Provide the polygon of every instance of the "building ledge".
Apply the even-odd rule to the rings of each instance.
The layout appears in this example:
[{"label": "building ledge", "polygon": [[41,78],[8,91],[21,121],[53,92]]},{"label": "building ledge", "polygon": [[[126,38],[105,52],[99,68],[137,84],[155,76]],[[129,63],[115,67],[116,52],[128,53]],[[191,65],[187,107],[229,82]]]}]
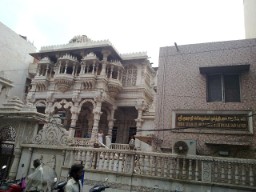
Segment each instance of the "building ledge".
[{"label": "building ledge", "polygon": [[222,145],[237,146],[250,146],[251,144],[251,142],[241,141],[243,142],[239,141],[209,141],[205,142],[205,144],[210,145]]},{"label": "building ledge", "polygon": [[242,65],[237,65],[223,66],[219,66],[203,67],[199,67],[200,73],[202,74],[206,74],[206,75],[210,74],[214,74],[221,73],[221,74],[226,73],[235,73],[240,74],[238,73],[248,72],[250,68],[250,65],[249,64],[246,64]]}]

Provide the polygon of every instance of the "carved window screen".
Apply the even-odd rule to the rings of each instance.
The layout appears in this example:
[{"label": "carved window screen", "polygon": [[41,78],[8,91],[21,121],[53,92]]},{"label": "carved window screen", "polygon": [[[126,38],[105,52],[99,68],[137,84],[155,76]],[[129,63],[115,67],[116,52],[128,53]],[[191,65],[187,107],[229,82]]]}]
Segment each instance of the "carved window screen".
[{"label": "carved window screen", "polygon": [[127,68],[126,66],[123,74],[122,81],[123,86],[134,86],[136,85],[137,75],[137,68],[134,66],[127,66]]}]

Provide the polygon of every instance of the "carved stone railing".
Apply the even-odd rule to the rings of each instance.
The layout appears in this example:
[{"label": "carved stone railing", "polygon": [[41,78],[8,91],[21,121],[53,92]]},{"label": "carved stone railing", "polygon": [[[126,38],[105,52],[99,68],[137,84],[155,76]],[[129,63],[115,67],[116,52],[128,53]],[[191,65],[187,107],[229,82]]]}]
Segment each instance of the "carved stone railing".
[{"label": "carved stone railing", "polygon": [[180,156],[173,154],[154,153],[133,151],[134,150],[112,150],[88,148],[81,148],[67,150],[67,156],[71,157],[68,162],[65,162],[64,165],[70,165],[75,162],[83,163],[85,165],[85,169],[90,170],[106,171],[116,173],[123,173],[144,176],[148,177],[172,179],[181,181],[207,184],[208,183],[233,187],[247,188],[251,189],[256,187],[256,160],[250,159],[245,159],[223,158],[203,156]]},{"label": "carved stone railing", "polygon": [[110,145],[110,149],[119,150],[129,150],[130,149],[128,144],[121,144],[117,143],[113,143]]},{"label": "carved stone railing", "polygon": [[81,146],[86,147],[91,145],[90,140],[90,138],[82,138],[74,137],[72,142],[71,145],[74,146]]}]

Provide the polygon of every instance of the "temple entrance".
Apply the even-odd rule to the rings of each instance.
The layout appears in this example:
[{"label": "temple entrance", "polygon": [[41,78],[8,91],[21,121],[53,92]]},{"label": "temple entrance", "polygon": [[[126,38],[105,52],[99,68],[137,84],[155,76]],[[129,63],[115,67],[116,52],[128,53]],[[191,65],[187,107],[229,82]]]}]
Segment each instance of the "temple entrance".
[{"label": "temple entrance", "polygon": [[103,136],[104,134],[103,140],[104,145],[106,143],[105,138],[105,137],[108,133],[108,114],[106,109],[102,109],[102,113],[100,118],[98,130],[101,131],[99,130],[103,131]]},{"label": "temple entrance", "polygon": [[10,126],[6,126],[8,127],[1,128],[0,131],[1,132],[0,139],[0,180],[7,178],[8,174],[9,171],[14,157],[13,152],[14,154],[14,146],[16,135],[16,131]]},{"label": "temple entrance", "polygon": [[137,118],[138,114],[137,109],[136,111],[135,107],[119,107],[115,113],[115,118],[116,120],[114,124],[114,127],[116,127],[116,139],[115,143],[119,143],[126,144],[129,142],[130,134],[136,135],[136,124],[135,119]]},{"label": "temple entrance", "polygon": [[93,111],[93,107],[92,103],[88,102],[87,102],[82,105],[81,110],[79,114],[78,119],[76,123],[76,126],[75,137],[90,138],[93,126],[93,122],[94,118],[92,111]]}]

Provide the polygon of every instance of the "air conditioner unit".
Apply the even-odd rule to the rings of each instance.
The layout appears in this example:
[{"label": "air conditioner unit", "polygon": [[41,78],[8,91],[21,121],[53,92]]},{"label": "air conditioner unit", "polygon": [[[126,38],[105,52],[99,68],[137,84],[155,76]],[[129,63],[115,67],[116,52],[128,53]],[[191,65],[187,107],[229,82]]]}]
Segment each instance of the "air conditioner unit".
[{"label": "air conditioner unit", "polygon": [[172,153],[180,155],[196,155],[196,140],[193,140],[189,139],[187,140],[177,140],[173,142],[172,149]]}]

